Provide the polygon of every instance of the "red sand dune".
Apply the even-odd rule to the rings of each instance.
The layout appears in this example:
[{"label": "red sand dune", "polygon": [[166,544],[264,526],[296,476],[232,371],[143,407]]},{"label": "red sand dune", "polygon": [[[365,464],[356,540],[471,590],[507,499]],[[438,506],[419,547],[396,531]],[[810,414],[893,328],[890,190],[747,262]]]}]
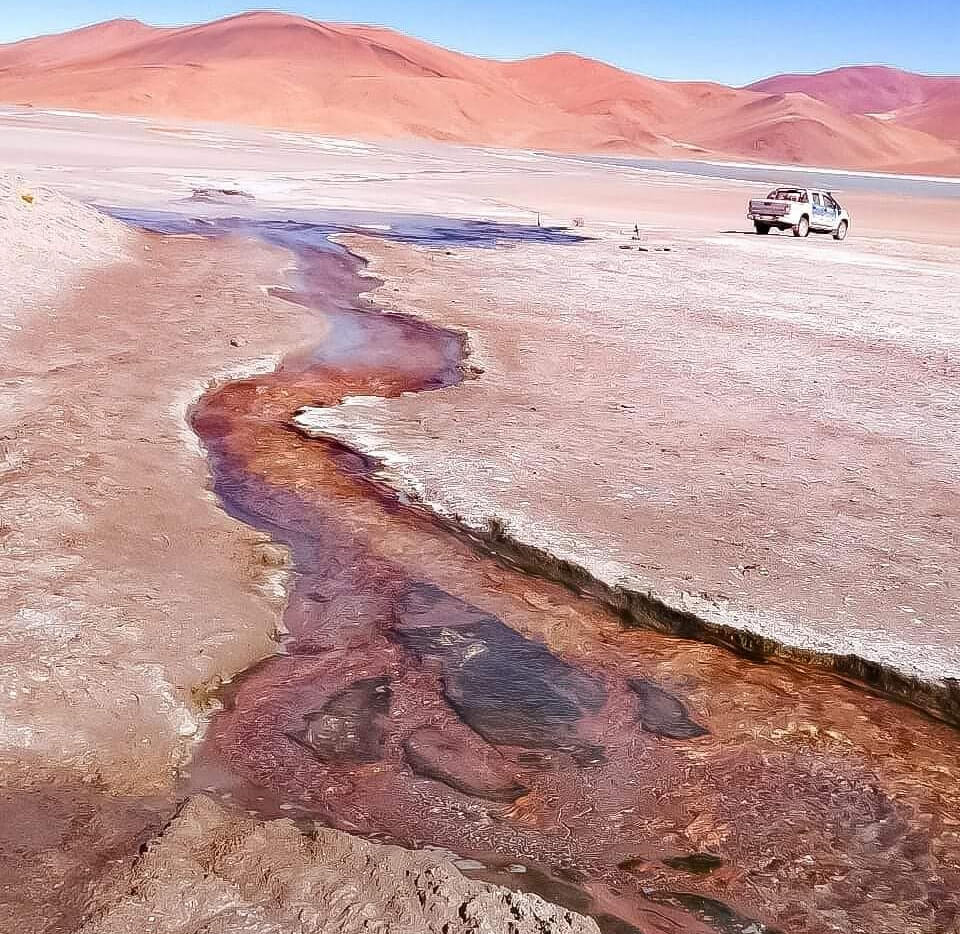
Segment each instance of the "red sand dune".
[{"label": "red sand dune", "polygon": [[960,76],[932,76],[916,74],[886,66],[873,65],[846,67],[811,75],[796,74],[775,76],[750,85],[748,89],[768,93],[803,93],[846,113],[884,115],[889,122],[922,131],[945,140],[960,141]]},{"label": "red sand dune", "polygon": [[124,48],[153,34],[155,29],[135,20],[119,19],[74,30],[63,34],[38,37],[7,45],[0,45],[0,71],[22,68],[26,70],[52,66],[57,66],[91,57],[101,58],[115,50]]},{"label": "red sand dune", "polygon": [[858,114],[844,114],[838,120],[838,112],[828,105],[802,94],[763,95],[752,100],[734,100],[704,116],[698,116],[694,124],[686,129],[686,135],[695,137],[708,148],[762,161],[783,161],[796,164],[852,165],[867,168],[876,168],[917,161],[949,161],[947,151],[950,147],[922,133]]},{"label": "red sand dune", "polygon": [[[843,69],[841,76],[789,76],[760,83],[768,88],[738,89],[702,82],[666,82],[626,72],[603,63],[564,53],[507,63],[463,55],[382,28],[324,24],[285,14],[252,13],[185,28],[158,28],[122,19],[67,33],[0,46],[0,101],[69,109],[239,123],[371,138],[417,137],[477,144],[568,151],[612,151],[680,157],[698,149],[717,156],[866,168],[935,164],[960,175],[960,147],[951,136],[938,139],[940,120],[929,126],[920,89],[935,79],[884,69],[883,95],[869,97],[870,69]],[[862,116],[860,107],[883,111],[891,101],[904,108],[903,122]],[[810,93],[781,93],[772,83],[817,79]]]},{"label": "red sand dune", "polygon": [[747,89],[768,93],[802,93],[849,113],[886,113],[921,103],[950,83],[960,86],[960,78],[921,75],[882,65],[866,65],[843,67],[814,74],[782,74],[750,84]]},{"label": "red sand dune", "polygon": [[925,132],[943,139],[960,144],[960,80],[955,86],[945,88],[922,103],[898,112],[896,119],[897,124]]}]

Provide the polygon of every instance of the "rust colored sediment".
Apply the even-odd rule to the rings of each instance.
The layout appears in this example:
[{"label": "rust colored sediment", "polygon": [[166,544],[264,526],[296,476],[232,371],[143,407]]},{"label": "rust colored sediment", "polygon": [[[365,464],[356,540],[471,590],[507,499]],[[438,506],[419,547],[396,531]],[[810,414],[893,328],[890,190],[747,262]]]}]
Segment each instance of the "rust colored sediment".
[{"label": "rust colored sediment", "polygon": [[281,654],[266,659],[230,684],[191,769],[190,782],[264,814],[309,817],[371,838],[442,847],[483,862],[486,877],[528,888],[596,917],[610,931],[854,930],[939,932],[948,929],[960,912],[960,763],[953,729],[824,672],[746,658],[712,645],[648,629],[624,628],[622,615],[698,637],[687,621],[650,620],[650,607],[625,605],[625,596],[596,593],[607,605],[569,591],[592,589],[578,572],[523,553],[506,540],[482,543],[503,560],[478,554],[474,543],[370,487],[371,461],[290,430],[290,418],[303,405],[333,405],[349,394],[387,396],[445,386],[458,379],[463,352],[461,335],[360,305],[371,284],[348,253],[324,251],[303,256],[303,287],[286,297],[316,307],[326,318],[329,337],[314,350],[289,359],[273,374],[228,383],[207,393],[193,411],[193,425],[208,450],[216,490],[228,512],[267,532],[292,552],[293,574]]},{"label": "rust colored sediment", "polygon": [[[709,621],[692,612],[677,609],[650,593],[610,584],[598,578],[578,562],[560,558],[544,549],[517,538],[503,523],[493,520],[482,531],[451,516],[437,520],[493,555],[525,571],[558,583],[600,601],[623,618],[626,625],[649,628],[685,639],[694,639],[729,649],[744,657],[757,661],[777,659],[830,672],[872,691],[912,706],[954,726],[960,726],[960,681],[953,679],[934,680],[911,675],[853,653],[826,652],[785,643],[746,628]],[[373,464],[370,471],[379,472],[379,465]]]}]

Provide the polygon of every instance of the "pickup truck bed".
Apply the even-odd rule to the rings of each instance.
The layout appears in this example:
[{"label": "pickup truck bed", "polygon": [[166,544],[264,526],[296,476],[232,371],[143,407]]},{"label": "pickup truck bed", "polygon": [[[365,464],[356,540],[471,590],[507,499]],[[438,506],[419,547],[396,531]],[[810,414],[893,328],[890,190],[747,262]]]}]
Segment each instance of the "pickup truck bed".
[{"label": "pickup truck bed", "polygon": [[773,201],[762,199],[758,199],[749,201],[749,214],[762,215],[774,217],[780,217],[789,212],[789,205],[781,201]]}]

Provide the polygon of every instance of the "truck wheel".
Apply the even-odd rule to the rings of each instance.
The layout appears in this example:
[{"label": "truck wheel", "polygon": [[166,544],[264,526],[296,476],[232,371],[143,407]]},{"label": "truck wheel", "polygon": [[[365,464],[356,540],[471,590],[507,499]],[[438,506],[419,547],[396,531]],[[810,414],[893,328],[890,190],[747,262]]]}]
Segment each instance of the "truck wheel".
[{"label": "truck wheel", "polygon": [[793,228],[793,233],[795,237],[808,237],[810,230],[810,222],[808,217],[805,215],[800,218],[798,223]]},{"label": "truck wheel", "polygon": [[758,235],[765,235],[769,233],[770,229],[770,225],[761,222],[755,221],[754,224],[755,230]]},{"label": "truck wheel", "polygon": [[846,238],[848,231],[848,221],[842,220],[833,234],[834,240],[841,241]]}]

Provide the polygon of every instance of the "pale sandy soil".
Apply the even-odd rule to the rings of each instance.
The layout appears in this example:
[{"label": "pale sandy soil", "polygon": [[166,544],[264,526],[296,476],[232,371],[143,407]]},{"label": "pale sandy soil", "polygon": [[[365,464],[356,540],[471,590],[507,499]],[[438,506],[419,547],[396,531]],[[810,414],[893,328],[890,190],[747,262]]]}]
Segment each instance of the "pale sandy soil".
[{"label": "pale sandy soil", "polygon": [[[267,596],[249,582],[255,535],[224,516],[205,490],[206,465],[183,420],[189,403],[218,372],[247,365],[303,335],[303,316],[283,302],[266,300],[259,283],[279,276],[286,257],[261,247],[208,245],[195,241],[152,241],[127,232],[128,251],[139,257],[76,282],[60,301],[19,319],[19,329],[6,333],[1,351],[5,375],[3,516],[5,561],[4,670],[11,687],[3,696],[5,752],[60,767],[95,763],[104,774],[132,789],[164,781],[180,756],[180,740],[198,729],[188,694],[193,686],[234,670],[267,651],[282,591]],[[248,342],[239,350],[228,343],[233,337]],[[208,251],[220,256],[216,268]]]},{"label": "pale sandy soil", "polygon": [[7,331],[16,331],[20,326],[17,321],[25,314],[40,310],[62,290],[71,288],[83,274],[97,268],[103,263],[124,260],[133,241],[130,231],[95,211],[70,201],[48,189],[39,188],[22,177],[0,174],[0,293],[2,297],[0,325]]},{"label": "pale sandy soil", "polygon": [[953,299],[960,284],[960,251],[887,240],[831,241],[730,234],[699,236],[647,236],[642,254],[630,240],[607,237],[584,246],[525,246],[494,251],[416,251],[364,239],[358,248],[374,258],[373,270],[388,281],[375,300],[468,331],[483,375],[458,387],[384,402],[359,398],[335,409],[309,410],[298,422],[309,431],[338,438],[385,461],[388,476],[435,509],[487,534],[502,523],[512,537],[574,562],[615,587],[654,595],[668,605],[811,652],[849,654],[946,686],[959,675],[956,545],[958,533],[955,411],[960,400],[960,323]]}]

